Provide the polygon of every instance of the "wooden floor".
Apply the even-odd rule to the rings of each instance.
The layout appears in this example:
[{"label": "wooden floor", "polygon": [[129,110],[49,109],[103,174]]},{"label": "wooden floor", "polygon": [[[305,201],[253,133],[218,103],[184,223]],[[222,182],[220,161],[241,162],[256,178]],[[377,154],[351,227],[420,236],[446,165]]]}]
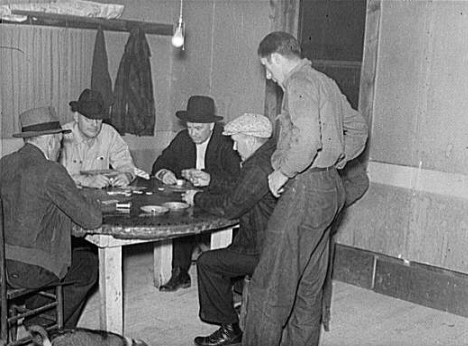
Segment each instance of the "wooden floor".
[{"label": "wooden floor", "polygon": [[[434,346],[438,345],[455,346],[468,346],[468,319],[377,294],[373,292],[335,281],[332,311],[331,331],[322,333],[321,346]],[[125,335],[142,339],[152,346],[186,346],[193,345],[193,338],[198,335],[206,335],[216,330],[217,326],[202,323],[198,317],[198,302],[195,266],[191,268],[192,288],[172,293],[161,293],[152,285],[152,249],[147,244],[127,248],[124,254],[125,320]],[[90,298],[78,326],[99,329],[99,318],[98,293]]]}]

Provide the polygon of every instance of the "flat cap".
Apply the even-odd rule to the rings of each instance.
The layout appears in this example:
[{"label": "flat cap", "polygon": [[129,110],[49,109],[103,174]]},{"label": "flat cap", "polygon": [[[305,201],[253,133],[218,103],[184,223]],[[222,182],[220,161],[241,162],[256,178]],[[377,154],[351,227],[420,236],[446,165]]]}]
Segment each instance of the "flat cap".
[{"label": "flat cap", "polygon": [[271,137],[272,133],[272,125],[270,121],[266,116],[258,114],[246,113],[227,123],[224,128],[223,135],[232,135],[240,133],[243,134],[263,138],[267,138]]}]

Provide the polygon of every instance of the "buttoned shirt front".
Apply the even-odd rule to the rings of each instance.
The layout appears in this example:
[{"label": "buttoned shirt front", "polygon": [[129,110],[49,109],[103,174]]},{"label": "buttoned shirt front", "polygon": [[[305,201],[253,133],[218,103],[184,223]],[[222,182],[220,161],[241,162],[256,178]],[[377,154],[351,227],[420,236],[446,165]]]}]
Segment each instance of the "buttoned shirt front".
[{"label": "buttoned shirt front", "polygon": [[196,167],[194,168],[201,170],[205,169],[205,156],[208,145],[211,138],[211,135],[207,140],[202,143],[198,144],[196,144]]},{"label": "buttoned shirt front", "polygon": [[88,186],[87,181],[90,177],[80,173],[83,171],[107,169],[111,168],[124,173],[129,173],[134,178],[135,167],[128,146],[117,131],[111,126],[104,123],[99,134],[95,138],[89,139],[85,138],[80,131],[76,122],[64,124],[63,128],[72,130],[71,133],[64,135],[62,151],[60,161],[65,167],[77,185]]}]

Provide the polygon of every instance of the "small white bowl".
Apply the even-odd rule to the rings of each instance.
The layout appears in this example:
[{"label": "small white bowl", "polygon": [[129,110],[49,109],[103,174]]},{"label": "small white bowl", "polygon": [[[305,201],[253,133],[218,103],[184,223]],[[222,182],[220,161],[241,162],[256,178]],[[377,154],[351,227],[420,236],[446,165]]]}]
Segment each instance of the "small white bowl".
[{"label": "small white bowl", "polygon": [[186,203],[180,202],[165,202],[167,203],[163,203],[162,206],[167,208],[172,211],[182,211],[190,207],[190,205]]},{"label": "small white bowl", "polygon": [[154,205],[146,205],[139,208],[144,212],[156,215],[161,215],[166,213],[170,210],[168,208],[164,206]]}]

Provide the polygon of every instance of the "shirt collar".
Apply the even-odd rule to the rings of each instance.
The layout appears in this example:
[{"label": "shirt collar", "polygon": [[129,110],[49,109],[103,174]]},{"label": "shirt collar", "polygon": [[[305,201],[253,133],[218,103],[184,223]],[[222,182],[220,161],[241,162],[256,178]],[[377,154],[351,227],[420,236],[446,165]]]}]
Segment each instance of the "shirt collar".
[{"label": "shirt collar", "polygon": [[302,68],[307,65],[311,66],[312,64],[310,60],[305,58],[303,59],[301,59],[298,63],[285,77],[283,83],[286,86],[288,82],[292,75]]}]

